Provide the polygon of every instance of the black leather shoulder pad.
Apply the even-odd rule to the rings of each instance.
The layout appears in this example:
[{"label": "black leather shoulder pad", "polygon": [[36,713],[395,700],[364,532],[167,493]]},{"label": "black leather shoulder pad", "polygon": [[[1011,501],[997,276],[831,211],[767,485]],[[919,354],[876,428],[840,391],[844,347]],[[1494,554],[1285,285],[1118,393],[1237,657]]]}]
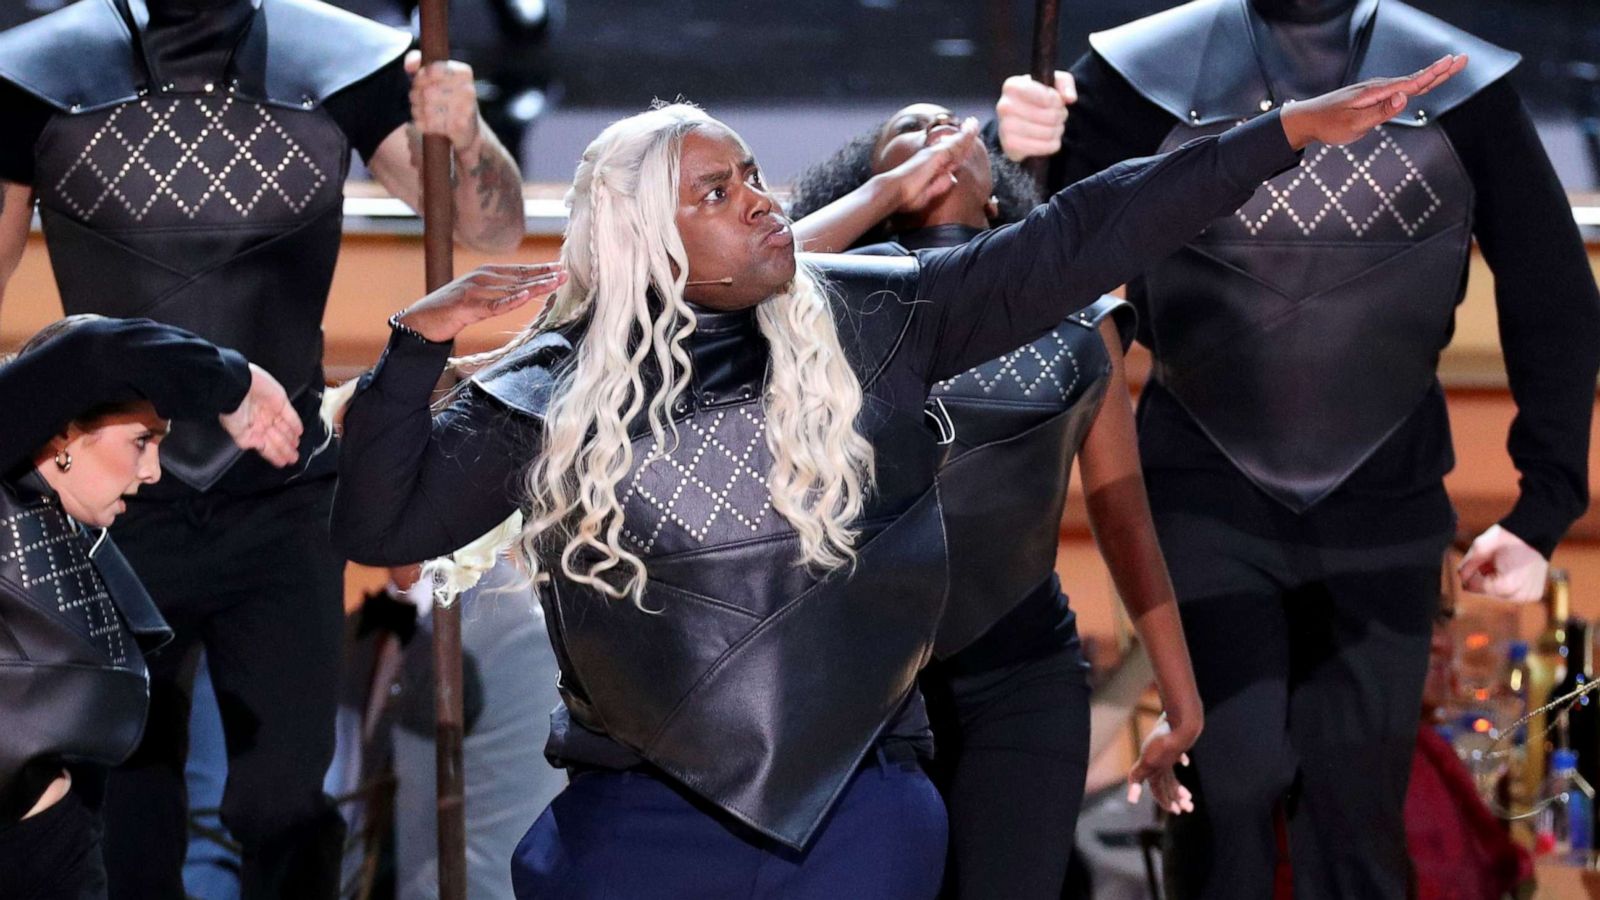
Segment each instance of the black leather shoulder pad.
[{"label": "black leather shoulder pad", "polygon": [[914,310],[920,263],[914,256],[881,256],[845,254],[802,254],[801,261],[816,268],[823,277],[843,349],[864,388],[870,385],[893,357],[911,319]]},{"label": "black leather shoulder pad", "polygon": [[1522,60],[1520,55],[1490,43],[1397,0],[1380,0],[1368,45],[1356,76],[1356,80],[1409,73],[1431,63],[1448,53],[1467,54],[1470,59],[1466,68],[1443,85],[1414,101],[1393,124],[1419,126],[1456,107],[1511,71]]},{"label": "black leather shoulder pad", "polygon": [[410,34],[314,0],[264,0],[255,20],[232,61],[240,95],[259,102],[304,108],[315,107],[335,93],[367,77],[403,54],[413,43]]},{"label": "black leather shoulder pad", "polygon": [[501,359],[472,376],[471,380],[474,387],[510,409],[536,419],[543,419],[559,379],[558,365],[572,354],[573,346],[567,335],[560,331],[549,331],[539,335]]},{"label": "black leather shoulder pad", "polygon": [[143,72],[128,25],[111,0],[80,0],[61,9],[0,33],[0,77],[63,112],[88,111],[134,100],[145,86]]},{"label": "black leather shoulder pad", "polygon": [[[1089,37],[1091,47],[1143,97],[1187,124],[1201,126],[1258,115],[1270,94],[1257,66],[1249,63],[1254,56],[1247,0],[1197,0]],[[1396,0],[1361,0],[1353,20],[1364,27],[1371,16],[1368,39],[1354,80],[1408,74],[1449,53],[1466,53],[1472,58],[1466,70],[1415,103],[1393,123],[1418,127],[1461,103],[1514,68],[1520,57]]]},{"label": "black leather shoulder pad", "polygon": [[1120,298],[1110,295],[1104,295],[1096,301],[1070,316],[1068,320],[1092,330],[1097,329],[1102,321],[1109,316],[1116,324],[1124,353],[1130,348],[1135,338],[1137,327],[1137,313],[1133,306]]},{"label": "black leather shoulder pad", "polygon": [[1192,125],[1204,125],[1256,115],[1268,91],[1257,66],[1251,63],[1253,52],[1245,0],[1197,0],[1090,36],[1090,46],[1141,95],[1179,120]]}]

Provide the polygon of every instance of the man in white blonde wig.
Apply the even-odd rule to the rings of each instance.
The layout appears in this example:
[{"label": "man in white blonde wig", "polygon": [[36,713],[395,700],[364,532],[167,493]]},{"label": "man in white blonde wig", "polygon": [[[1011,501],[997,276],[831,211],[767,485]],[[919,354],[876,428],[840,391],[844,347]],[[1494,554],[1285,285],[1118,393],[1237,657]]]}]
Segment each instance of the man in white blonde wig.
[{"label": "man in white blonde wig", "polygon": [[[573,779],[523,839],[511,864],[519,897],[934,897],[944,862],[945,812],[916,760],[930,745],[914,675],[926,660],[945,603],[947,562],[934,470],[939,446],[922,413],[930,385],[1032,340],[1239,205],[1311,141],[1353,141],[1465,63],[1449,57],[1409,78],[1368,82],[1310,100],[1157,158],[1123,164],[1062,191],[1024,220],[957,247],[906,258],[802,258],[746,144],[725,126],[689,105],[663,106],[611,125],[586,149],[569,196],[571,218],[560,265],[485,267],[433,293],[393,318],[394,336],[348,408],[333,532],[353,560],[384,565],[438,556],[472,540],[520,507],[528,516],[520,550],[541,591],[563,677],[547,755]],[[460,329],[556,290],[546,313],[432,416],[428,399]],[[975,138],[972,125],[928,151],[958,157]]]}]

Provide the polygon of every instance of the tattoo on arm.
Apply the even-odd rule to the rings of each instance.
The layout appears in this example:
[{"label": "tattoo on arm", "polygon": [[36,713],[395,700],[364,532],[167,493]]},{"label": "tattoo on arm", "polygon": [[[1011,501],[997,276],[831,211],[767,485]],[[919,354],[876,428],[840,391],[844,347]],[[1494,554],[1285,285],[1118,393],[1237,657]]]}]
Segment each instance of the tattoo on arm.
[{"label": "tattoo on arm", "polygon": [[508,164],[503,155],[485,147],[476,165],[469,170],[468,174],[476,184],[480,210],[493,219],[498,224],[519,222],[523,211],[520,176],[514,167]]}]

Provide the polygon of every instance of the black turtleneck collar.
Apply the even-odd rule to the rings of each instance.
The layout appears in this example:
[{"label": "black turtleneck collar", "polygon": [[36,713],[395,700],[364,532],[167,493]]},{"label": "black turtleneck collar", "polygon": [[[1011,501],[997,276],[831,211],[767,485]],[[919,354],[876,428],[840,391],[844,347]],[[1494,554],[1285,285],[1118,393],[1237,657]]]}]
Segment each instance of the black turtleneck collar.
[{"label": "black turtleneck collar", "polygon": [[763,391],[769,356],[767,344],[756,319],[756,308],[728,311],[717,311],[690,304],[696,318],[695,331],[687,343],[692,362],[692,387],[698,407],[747,401],[760,396]]},{"label": "black turtleneck collar", "polygon": [[737,310],[715,310],[691,302],[687,304],[694,313],[696,322],[696,334],[724,334],[736,331],[755,333],[758,329],[756,321],[756,307]]},{"label": "black turtleneck collar", "polygon": [[1357,4],[1357,0],[1248,0],[1257,13],[1265,20],[1298,24],[1310,24],[1326,22],[1337,17],[1347,17]]},{"label": "black turtleneck collar", "polygon": [[961,223],[947,223],[917,229],[892,236],[894,241],[909,250],[944,248],[962,245],[988,230]]},{"label": "black turtleneck collar", "polygon": [[260,0],[121,0],[135,25],[152,82],[158,89],[181,92],[202,91],[226,81],[231,58],[256,13]]},{"label": "black turtleneck collar", "polygon": [[1291,100],[1304,99],[1334,90],[1350,82],[1357,60],[1357,48],[1376,5],[1375,0],[1247,0],[1252,13],[1250,26],[1257,59],[1273,100],[1278,104]]}]

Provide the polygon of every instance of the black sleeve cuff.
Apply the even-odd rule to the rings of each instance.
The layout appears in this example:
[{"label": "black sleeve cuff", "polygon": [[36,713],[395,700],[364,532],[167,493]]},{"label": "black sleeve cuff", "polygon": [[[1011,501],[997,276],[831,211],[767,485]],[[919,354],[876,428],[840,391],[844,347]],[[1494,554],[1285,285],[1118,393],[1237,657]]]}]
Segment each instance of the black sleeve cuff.
[{"label": "black sleeve cuff", "polygon": [[1575,519],[1556,513],[1524,494],[1517,501],[1510,512],[1498,524],[1536,550],[1548,560]]},{"label": "black sleeve cuff", "polygon": [[1302,153],[1293,149],[1282,126],[1280,110],[1274,110],[1222,133],[1218,139],[1219,157],[1222,167],[1233,185],[1242,191],[1254,191],[1264,182],[1298,164]]},{"label": "black sleeve cuff", "polygon": [[405,403],[416,401],[426,404],[446,367],[453,349],[453,342],[431,342],[395,330],[376,366],[361,380],[360,392],[375,391],[387,399]]},{"label": "black sleeve cuff", "polygon": [[218,347],[221,369],[220,376],[217,380],[212,404],[219,413],[224,414],[234,411],[241,405],[248,392],[253,379],[248,362],[244,356],[233,349]]}]

